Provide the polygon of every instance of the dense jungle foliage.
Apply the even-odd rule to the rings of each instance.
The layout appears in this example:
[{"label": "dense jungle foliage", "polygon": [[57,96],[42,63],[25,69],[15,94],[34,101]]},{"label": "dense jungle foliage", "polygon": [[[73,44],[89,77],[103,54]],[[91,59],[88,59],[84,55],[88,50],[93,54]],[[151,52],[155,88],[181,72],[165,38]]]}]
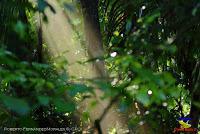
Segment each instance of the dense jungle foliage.
[{"label": "dense jungle foliage", "polygon": [[[53,58],[48,50],[48,44],[44,43],[42,36],[42,26],[37,17],[39,15],[44,23],[48,23],[48,17],[45,13],[45,10],[50,9],[52,13],[56,14],[54,8],[48,1],[42,0],[0,0],[0,133],[45,133],[42,131],[6,131],[6,128],[68,128],[65,132],[70,133],[82,133],[87,130],[88,133],[93,133],[93,126],[88,130],[86,124],[89,122],[97,128],[98,133],[102,133],[96,122],[89,121],[90,116],[87,111],[83,112],[77,110],[81,101],[90,96],[96,96],[94,91],[97,86],[104,93],[100,99],[110,101],[109,105],[117,105],[116,110],[127,115],[127,123],[129,131],[123,133],[144,133],[137,130],[138,127],[145,125],[145,134],[167,134],[172,133],[174,129],[180,126],[177,120],[181,117],[187,117],[192,119],[189,122],[193,128],[199,128],[200,105],[200,0],[173,0],[175,1],[164,0],[57,0],[63,8],[63,12],[81,12],[87,21],[81,19],[75,20],[73,26],[75,27],[84,23],[91,23],[95,35],[97,33],[104,50],[104,56],[91,59],[87,61],[82,61],[78,64],[100,60],[105,62],[105,69],[109,76],[109,80],[90,79],[85,81],[79,82],[71,81],[72,77],[68,73],[66,66],[69,66],[67,60],[61,56]],[[78,40],[83,40],[81,44],[85,45],[86,41],[79,36],[83,34],[81,31],[76,31]],[[112,128],[107,132],[113,134],[117,133],[117,129]],[[98,102],[94,100],[91,104],[91,107],[95,107]],[[93,18],[99,19],[96,23]],[[93,48],[92,52],[99,51]],[[100,118],[95,121],[101,121]]]}]

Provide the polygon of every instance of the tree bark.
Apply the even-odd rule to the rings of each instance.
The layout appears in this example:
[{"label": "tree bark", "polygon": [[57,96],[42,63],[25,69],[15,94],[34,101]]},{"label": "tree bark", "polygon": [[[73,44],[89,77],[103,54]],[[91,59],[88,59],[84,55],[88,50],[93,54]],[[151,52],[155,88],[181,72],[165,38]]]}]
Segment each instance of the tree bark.
[{"label": "tree bark", "polygon": [[193,83],[192,86],[193,84],[192,88],[193,88],[191,91],[191,103],[190,116],[192,119],[191,123],[192,127],[197,128],[198,128],[200,113],[200,109],[197,103],[199,103],[200,101],[200,96],[199,98],[200,92],[200,83],[199,85],[200,81],[200,61],[197,61],[192,74],[193,74],[192,77],[193,78],[192,83]]},{"label": "tree bark", "polygon": [[[100,30],[99,18],[98,13],[98,0],[80,0],[83,11],[84,19],[84,24],[86,36],[86,43],[89,56],[93,59],[98,58],[102,59],[103,55],[103,47],[102,38]],[[106,77],[105,69],[104,64],[104,63],[101,59],[100,61],[95,63],[94,66],[95,66],[95,70],[102,76],[100,77]]]},{"label": "tree bark", "polygon": [[[93,64],[96,71],[100,78],[105,79],[103,78],[108,78],[108,76],[106,72],[104,61],[102,60],[103,54],[103,46],[99,20],[98,9],[98,0],[80,0],[81,4],[84,18],[84,23],[87,49],[89,56],[91,59],[100,58],[99,62],[94,62]],[[125,132],[126,129],[127,131],[125,117],[121,114],[116,111],[117,108],[115,107],[117,100],[114,99],[114,101],[109,99],[105,101],[100,100],[101,94],[103,94],[102,91],[97,90],[95,91],[97,95],[97,99],[101,102],[104,107],[98,106],[92,111],[90,112],[93,112],[100,111],[101,115],[95,115],[99,117],[94,121],[94,125],[99,134],[104,133],[108,133],[108,129],[115,127],[119,133]],[[122,130],[120,132],[119,128],[120,129]]]}]

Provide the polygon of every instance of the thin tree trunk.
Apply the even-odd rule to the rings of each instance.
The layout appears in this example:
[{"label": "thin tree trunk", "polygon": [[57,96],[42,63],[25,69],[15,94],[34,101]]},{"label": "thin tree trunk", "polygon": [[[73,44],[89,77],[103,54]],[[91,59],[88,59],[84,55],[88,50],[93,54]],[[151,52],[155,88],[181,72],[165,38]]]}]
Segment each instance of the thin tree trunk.
[{"label": "thin tree trunk", "polygon": [[37,59],[39,63],[42,63],[43,57],[42,52],[43,54],[43,46],[42,31],[42,22],[41,17],[39,12],[39,16],[38,21],[39,21],[37,34],[38,36],[37,52]]},{"label": "thin tree trunk", "polygon": [[[86,36],[86,42],[88,53],[91,58],[101,58],[102,60],[103,54],[103,49],[102,38],[100,30],[99,18],[98,13],[98,0],[81,0],[81,5],[83,10],[84,20],[84,24]],[[105,69],[103,60],[95,63],[95,68],[97,72],[102,76],[100,77],[106,77]]]},{"label": "thin tree trunk", "polygon": [[[103,49],[102,36],[101,36],[99,19],[98,10],[98,0],[80,0],[83,12],[86,41],[87,50],[88,50],[89,57],[93,59],[98,58],[102,59],[103,55]],[[116,111],[117,108],[115,106],[118,99],[118,96],[116,101],[115,97],[111,100],[101,101],[101,102],[104,106],[105,107],[101,107],[97,106],[92,112],[99,111],[101,111],[99,116],[94,122],[94,124],[99,134],[104,133],[108,133],[108,129],[113,127],[117,128],[118,133],[121,133],[127,129],[125,124],[125,120],[126,120],[121,114]],[[100,78],[108,78],[107,74],[106,73],[104,62],[105,61],[101,60],[97,62],[94,62],[95,69],[99,75]],[[97,95],[97,99],[101,100],[100,99],[102,92],[97,90],[95,91]],[[121,131],[116,127],[118,127],[120,127],[120,129],[125,129]],[[116,125],[118,124],[119,126]]]},{"label": "thin tree trunk", "polygon": [[191,123],[192,127],[197,128],[198,128],[199,121],[200,115],[200,106],[199,108],[198,104],[200,101],[200,96],[199,98],[200,92],[200,62],[198,61],[197,61],[193,71],[193,75],[192,73],[193,78],[192,82],[193,84],[191,92],[192,97],[191,98],[191,102],[190,117],[192,118],[192,122]]}]

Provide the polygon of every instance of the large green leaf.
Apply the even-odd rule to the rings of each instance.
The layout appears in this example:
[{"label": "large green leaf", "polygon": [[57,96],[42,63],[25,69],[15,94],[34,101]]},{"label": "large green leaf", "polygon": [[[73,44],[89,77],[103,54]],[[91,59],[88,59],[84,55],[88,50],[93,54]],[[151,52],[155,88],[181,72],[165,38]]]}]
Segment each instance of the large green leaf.
[{"label": "large green leaf", "polygon": [[57,98],[53,99],[53,101],[54,105],[55,103],[56,111],[64,113],[71,112],[73,112],[76,108],[74,103],[72,102],[67,102],[60,98]]},{"label": "large green leaf", "polygon": [[23,115],[28,114],[28,113],[30,110],[30,108],[28,104],[25,100],[13,97],[2,95],[0,95],[0,98],[4,105],[9,109],[21,115]]},{"label": "large green leaf", "polygon": [[81,93],[92,92],[92,88],[87,86],[83,84],[72,84],[74,85],[70,85],[68,88],[68,92],[71,96],[75,96],[77,93]]}]

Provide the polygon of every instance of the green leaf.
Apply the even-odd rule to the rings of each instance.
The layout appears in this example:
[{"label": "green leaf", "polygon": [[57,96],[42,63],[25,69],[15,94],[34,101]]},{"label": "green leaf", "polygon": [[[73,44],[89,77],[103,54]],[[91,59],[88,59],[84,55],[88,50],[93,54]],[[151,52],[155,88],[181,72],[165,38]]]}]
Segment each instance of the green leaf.
[{"label": "green leaf", "polygon": [[157,92],[157,96],[158,94],[157,99],[163,100],[166,100],[166,96],[163,91],[158,89],[158,90],[154,92]]},{"label": "green leaf", "polygon": [[68,89],[68,92],[70,96],[74,96],[78,93],[81,93],[92,92],[92,88],[82,84],[73,84],[75,85],[70,85]]},{"label": "green leaf", "polygon": [[5,106],[9,109],[21,115],[23,115],[28,114],[28,113],[30,110],[30,108],[28,104],[25,100],[13,97],[2,95],[0,95],[0,98]]},{"label": "green leaf", "polygon": [[74,103],[72,102],[66,102],[63,100],[59,98],[57,98],[53,100],[54,105],[55,103],[56,111],[58,112],[65,113],[69,112],[73,112],[76,108]]},{"label": "green leaf", "polygon": [[37,0],[38,4],[38,11],[43,13],[46,8],[49,7],[52,12],[55,13],[56,13],[55,9],[52,7],[54,6],[52,6],[45,0]]},{"label": "green leaf", "polygon": [[38,100],[41,105],[47,106],[49,103],[50,98],[47,96],[38,96]]},{"label": "green leaf", "polygon": [[119,36],[119,32],[118,31],[114,31],[113,33],[115,36]]},{"label": "green leaf", "polygon": [[198,5],[192,10],[192,15],[195,16],[196,16],[197,13],[199,8],[200,8],[200,4],[196,4]]},{"label": "green leaf", "polygon": [[136,94],[136,97],[137,101],[138,101],[145,105],[146,106],[148,106],[150,103],[150,99],[147,93],[148,92],[140,91]]},{"label": "green leaf", "polygon": [[46,1],[44,0],[38,0],[38,9],[40,12],[44,12],[45,9],[48,5]]},{"label": "green leaf", "polygon": [[25,33],[26,28],[25,24],[24,24],[20,21],[19,20],[16,24],[14,29],[17,34],[18,32],[19,37],[23,39],[25,38],[26,31]]},{"label": "green leaf", "polygon": [[158,11],[159,10],[155,11],[151,14],[153,15],[149,15],[145,18],[144,23],[149,24],[153,22],[154,20],[160,16],[160,12]]},{"label": "green leaf", "polygon": [[131,19],[129,19],[126,24],[126,31],[129,31],[130,30],[132,26],[132,22]]}]

